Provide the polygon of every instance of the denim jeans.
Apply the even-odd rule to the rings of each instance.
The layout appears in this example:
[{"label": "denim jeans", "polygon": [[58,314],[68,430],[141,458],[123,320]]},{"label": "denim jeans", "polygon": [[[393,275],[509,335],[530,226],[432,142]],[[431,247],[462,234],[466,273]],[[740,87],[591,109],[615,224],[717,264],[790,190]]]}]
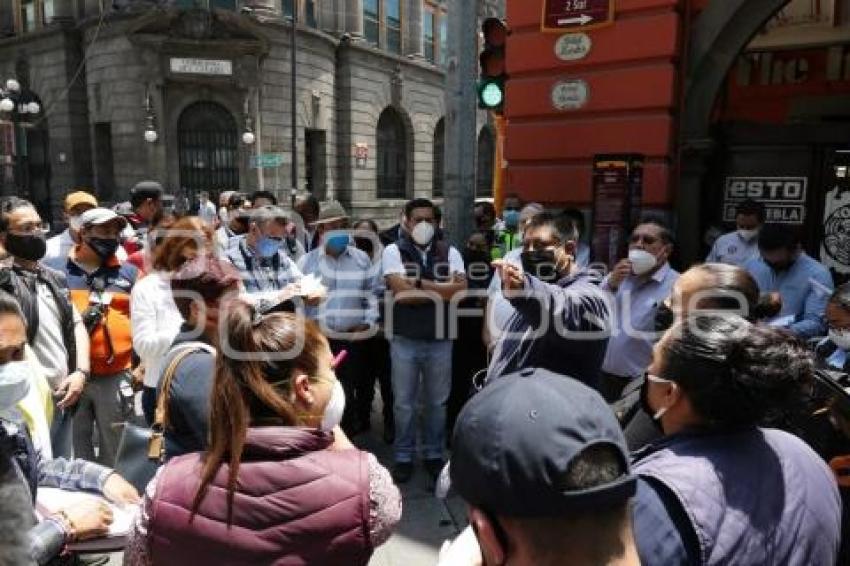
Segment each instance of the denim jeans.
[{"label": "denim jeans", "polygon": [[[416,409],[421,404],[423,410],[422,454],[425,459],[442,459],[445,437],[446,407],[451,388],[452,342],[448,340],[415,340],[397,336],[391,340],[392,371],[392,383],[394,395],[394,414],[397,434],[394,449],[396,462],[412,462],[416,452]],[[422,396],[420,401],[420,375]]]}]

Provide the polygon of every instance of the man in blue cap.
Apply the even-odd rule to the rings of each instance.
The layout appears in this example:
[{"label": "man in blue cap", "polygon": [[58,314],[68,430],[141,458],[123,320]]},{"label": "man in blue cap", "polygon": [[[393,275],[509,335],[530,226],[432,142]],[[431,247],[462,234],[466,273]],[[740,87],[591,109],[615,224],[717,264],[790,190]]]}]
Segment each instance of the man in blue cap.
[{"label": "man in blue cap", "polygon": [[440,564],[469,564],[533,566],[635,566],[640,564],[632,528],[630,501],[637,489],[637,480],[630,472],[626,445],[616,418],[599,394],[579,381],[541,369],[524,369],[488,383],[460,413],[454,432],[450,468],[451,485],[468,504],[468,514],[473,540],[468,530],[453,547],[445,549]]}]

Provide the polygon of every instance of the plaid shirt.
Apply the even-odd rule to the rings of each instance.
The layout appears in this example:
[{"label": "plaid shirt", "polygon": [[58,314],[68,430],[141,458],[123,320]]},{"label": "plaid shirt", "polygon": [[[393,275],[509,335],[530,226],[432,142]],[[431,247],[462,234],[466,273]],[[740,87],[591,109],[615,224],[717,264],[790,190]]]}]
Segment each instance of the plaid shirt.
[{"label": "plaid shirt", "polygon": [[[32,452],[28,455],[36,460],[37,472],[37,486],[52,487],[76,491],[91,491],[102,493],[103,485],[114,470],[83,460],[68,460],[63,458],[43,459],[40,452]],[[60,522],[48,517],[31,528],[28,533],[30,541],[30,554],[33,560],[39,564],[45,564],[58,555],[64,545],[66,534]],[[8,435],[26,435],[28,434],[10,421],[0,421]],[[28,486],[25,474],[15,458],[15,470],[21,485]]]},{"label": "plaid shirt", "polygon": [[232,240],[227,254],[227,258],[239,272],[244,284],[247,293],[252,294],[280,291],[289,284],[299,282],[303,275],[296,265],[282,249],[277,255],[270,258],[260,258],[247,244],[244,234]]}]

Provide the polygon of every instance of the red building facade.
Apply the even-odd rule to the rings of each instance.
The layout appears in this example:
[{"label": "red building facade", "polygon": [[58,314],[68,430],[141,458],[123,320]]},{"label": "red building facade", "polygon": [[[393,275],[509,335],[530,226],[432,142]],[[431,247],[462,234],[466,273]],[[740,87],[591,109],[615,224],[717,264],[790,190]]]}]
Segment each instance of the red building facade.
[{"label": "red building facade", "polygon": [[[740,195],[781,182],[788,199],[771,201],[768,188],[756,195],[767,203],[772,220],[803,226],[810,253],[817,254],[827,235],[823,227],[830,208],[829,194],[841,181],[850,137],[850,3],[845,0],[700,0],[614,0],[613,23],[590,29],[552,30],[544,29],[547,7],[565,8],[563,2],[528,0],[508,3],[507,18],[512,32],[507,45],[508,82],[506,104],[507,190],[556,206],[578,206],[594,216],[594,159],[607,154],[640,155],[644,164],[640,208],[667,213],[677,228],[685,261],[698,260],[705,250],[704,236],[712,227],[728,228],[729,213]],[[605,2],[583,0],[565,7],[589,8]]]}]

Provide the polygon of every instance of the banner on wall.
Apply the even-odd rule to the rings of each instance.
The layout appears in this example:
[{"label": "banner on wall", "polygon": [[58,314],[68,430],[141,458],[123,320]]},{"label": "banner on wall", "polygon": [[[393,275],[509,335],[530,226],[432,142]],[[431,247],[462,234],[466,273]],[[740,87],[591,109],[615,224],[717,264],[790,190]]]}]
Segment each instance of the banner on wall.
[{"label": "banner on wall", "polygon": [[611,267],[624,256],[631,226],[639,217],[642,199],[644,156],[635,154],[627,155],[597,155],[594,160],[593,184],[592,245],[592,261],[606,264]]},{"label": "banner on wall", "polygon": [[821,248],[821,263],[841,274],[850,274],[850,189],[837,186],[832,191],[827,192],[825,200],[824,223],[824,233]]},{"label": "banner on wall", "polygon": [[802,225],[805,219],[808,183],[808,177],[757,177],[730,177],[726,179],[726,186],[724,198],[724,212],[723,221],[730,223],[735,223],[738,205],[747,200],[753,200],[761,203],[765,206],[766,222],[775,223]]}]

